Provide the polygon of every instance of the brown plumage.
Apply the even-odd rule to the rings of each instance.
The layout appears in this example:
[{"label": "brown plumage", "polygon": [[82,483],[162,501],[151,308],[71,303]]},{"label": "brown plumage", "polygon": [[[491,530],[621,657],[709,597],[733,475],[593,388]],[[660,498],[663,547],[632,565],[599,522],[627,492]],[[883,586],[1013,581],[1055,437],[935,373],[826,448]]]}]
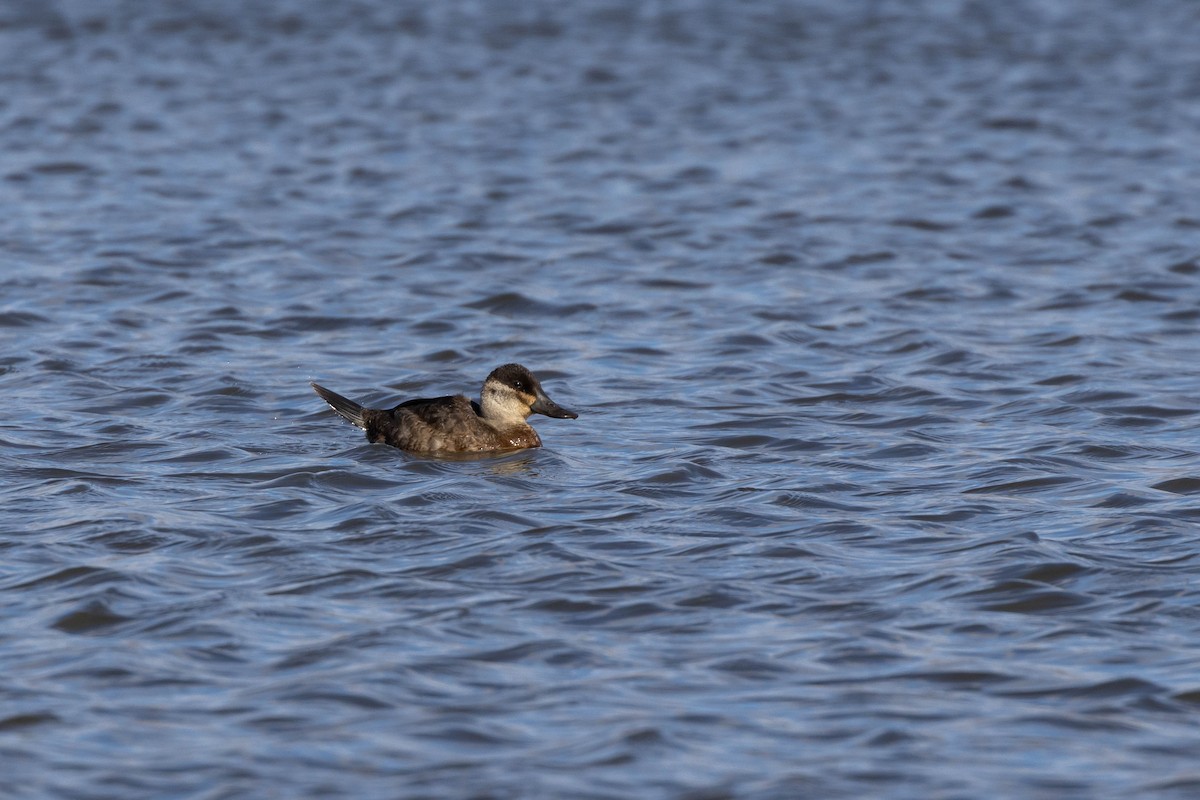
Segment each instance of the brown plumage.
[{"label": "brown plumage", "polygon": [[478,404],[461,395],[409,400],[389,409],[370,409],[314,383],[313,388],[339,415],[366,431],[367,439],[374,443],[382,443],[413,452],[434,454],[496,451],[540,447],[542,441],[526,420],[532,412],[556,418],[577,418],[578,414],[559,406],[546,395],[538,381],[528,369],[518,364],[506,364],[492,371],[484,382]]}]

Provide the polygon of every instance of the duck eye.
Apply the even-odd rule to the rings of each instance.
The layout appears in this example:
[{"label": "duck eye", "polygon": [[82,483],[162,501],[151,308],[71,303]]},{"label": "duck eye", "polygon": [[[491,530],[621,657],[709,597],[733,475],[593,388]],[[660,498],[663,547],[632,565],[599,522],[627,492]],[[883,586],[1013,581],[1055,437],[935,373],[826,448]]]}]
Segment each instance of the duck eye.
[{"label": "duck eye", "polygon": [[526,391],[525,383],[520,380],[516,380],[513,387],[520,391]]}]

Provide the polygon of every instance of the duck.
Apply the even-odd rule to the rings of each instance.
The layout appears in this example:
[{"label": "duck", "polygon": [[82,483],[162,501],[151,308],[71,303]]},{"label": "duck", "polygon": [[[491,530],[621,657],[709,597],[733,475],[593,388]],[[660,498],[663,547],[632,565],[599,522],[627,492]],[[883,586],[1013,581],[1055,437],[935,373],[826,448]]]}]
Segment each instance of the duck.
[{"label": "duck", "polygon": [[385,444],[413,453],[437,455],[442,454],[497,452],[539,447],[543,444],[538,434],[526,421],[534,413],[560,419],[576,419],[578,414],[559,405],[549,398],[532,372],[521,364],[509,363],[496,368],[484,379],[478,404],[462,394],[432,398],[422,398],[405,401],[390,409],[367,408],[314,382],[311,387],[338,415],[365,431],[368,442]]}]

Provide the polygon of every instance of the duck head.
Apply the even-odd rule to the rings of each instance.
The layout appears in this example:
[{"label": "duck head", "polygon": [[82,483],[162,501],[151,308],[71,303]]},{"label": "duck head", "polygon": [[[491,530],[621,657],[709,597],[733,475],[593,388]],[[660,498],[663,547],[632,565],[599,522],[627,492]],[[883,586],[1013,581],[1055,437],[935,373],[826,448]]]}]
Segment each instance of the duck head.
[{"label": "duck head", "polygon": [[518,419],[524,421],[532,412],[555,418],[577,419],[578,414],[557,404],[547,396],[535,376],[524,366],[517,364],[506,364],[495,369],[487,377],[482,388],[480,405],[483,418],[499,421]]}]

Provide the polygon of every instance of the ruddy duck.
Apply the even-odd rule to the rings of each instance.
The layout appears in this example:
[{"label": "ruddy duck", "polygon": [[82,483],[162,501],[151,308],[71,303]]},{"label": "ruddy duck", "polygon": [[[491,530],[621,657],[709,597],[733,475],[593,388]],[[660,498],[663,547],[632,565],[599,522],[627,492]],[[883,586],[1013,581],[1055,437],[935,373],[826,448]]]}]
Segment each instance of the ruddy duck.
[{"label": "ruddy duck", "polygon": [[577,418],[577,414],[558,405],[545,394],[539,382],[527,368],[518,364],[507,364],[493,370],[484,381],[478,405],[462,395],[408,400],[390,409],[368,409],[315,383],[311,384],[318,395],[346,420],[366,431],[367,439],[373,443],[384,443],[407,451],[432,454],[496,451],[538,447],[542,444],[537,433],[526,421],[532,412],[555,418]]}]

